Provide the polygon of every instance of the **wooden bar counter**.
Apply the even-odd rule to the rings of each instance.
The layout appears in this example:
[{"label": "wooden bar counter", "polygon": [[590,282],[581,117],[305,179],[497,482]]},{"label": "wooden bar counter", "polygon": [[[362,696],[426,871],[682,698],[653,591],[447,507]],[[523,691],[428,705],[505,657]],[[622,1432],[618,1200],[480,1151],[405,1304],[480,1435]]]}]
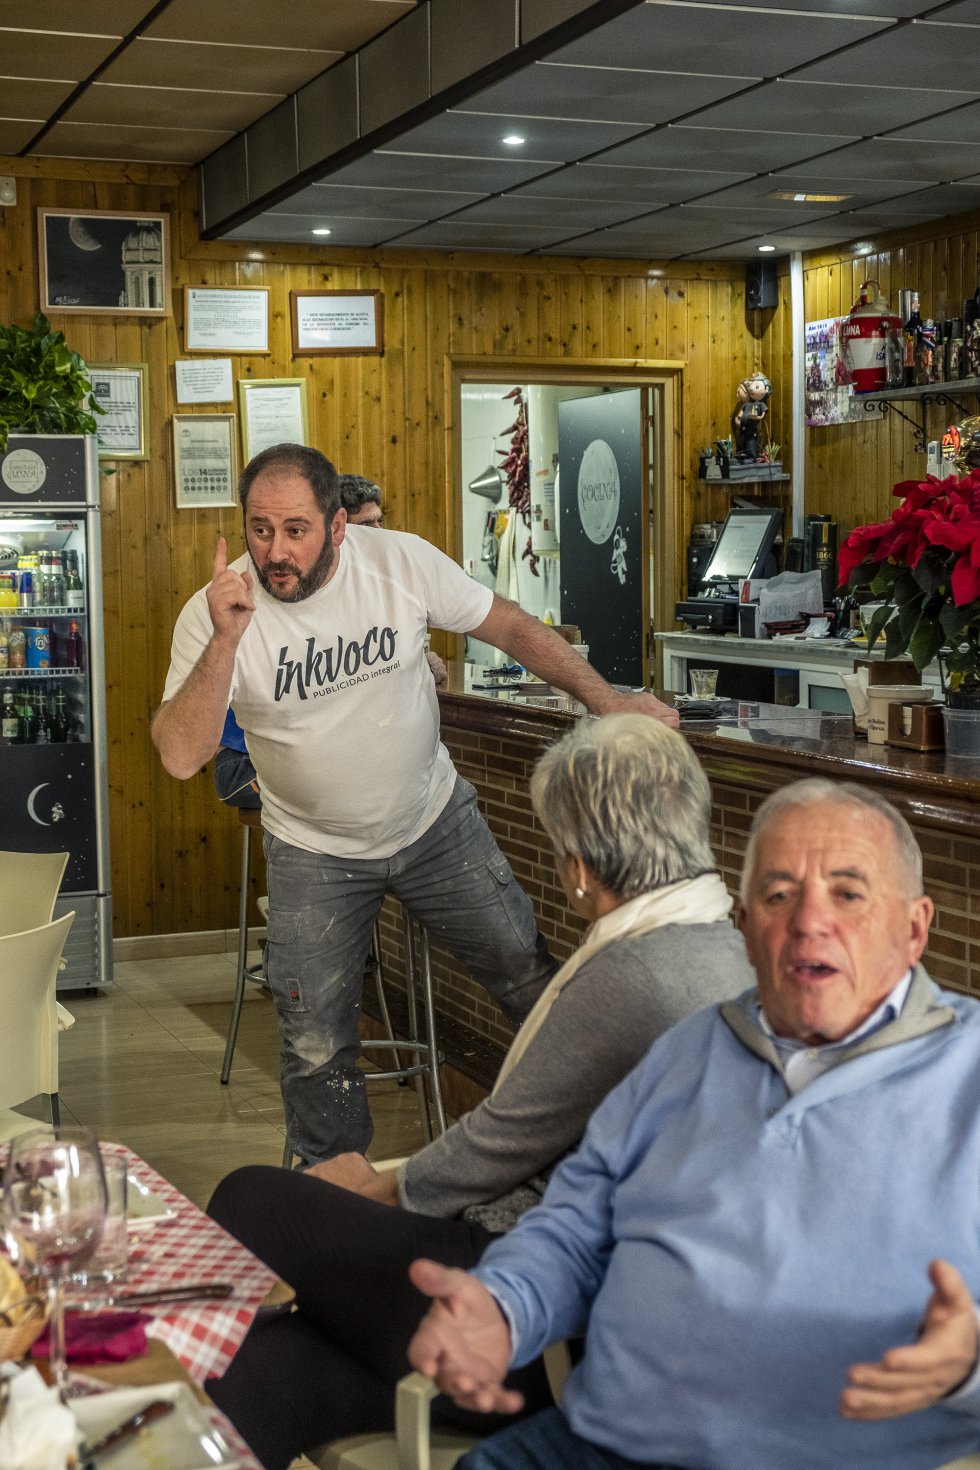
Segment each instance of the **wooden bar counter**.
[{"label": "wooden bar counter", "polygon": [[[980,892],[980,762],[948,761],[943,754],[925,754],[869,743],[854,738],[850,717],[799,708],[730,701],[720,719],[683,721],[682,730],[700,757],[713,790],[712,843],[726,882],[735,893],[752,812],[769,792],[800,777],[817,775],[860,782],[892,801],[908,819],[923,850],[926,888],[938,910],[925,958],[933,977],[942,984],[980,996],[980,913],[975,913],[974,895]],[[577,719],[566,697],[528,691],[518,697],[470,687],[460,666],[452,667],[449,688],[441,693],[442,737],[460,774],[476,786],[486,818],[521,883],[533,899],[541,928],[557,957],[565,958],[578,943],[583,926],[569,910],[556,879],[550,844],[531,810],[527,784],[537,759]],[[468,1065],[453,1053],[472,1048],[475,1077],[487,1071],[506,1045],[510,1034],[489,998],[436,949],[434,959],[438,1011],[452,1036],[459,1027],[460,1044],[446,1046],[454,1065]],[[395,929],[388,925],[388,942],[398,947]]]}]

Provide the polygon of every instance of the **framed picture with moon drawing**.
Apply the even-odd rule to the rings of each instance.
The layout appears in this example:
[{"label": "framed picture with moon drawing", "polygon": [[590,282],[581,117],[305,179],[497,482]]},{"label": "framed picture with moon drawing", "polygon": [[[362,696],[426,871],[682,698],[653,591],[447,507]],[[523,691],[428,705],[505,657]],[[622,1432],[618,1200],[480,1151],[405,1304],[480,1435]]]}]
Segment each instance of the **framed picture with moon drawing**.
[{"label": "framed picture with moon drawing", "polygon": [[83,213],[66,209],[38,208],[39,289],[41,310],[46,313],[75,313],[162,317],[171,314],[168,214],[138,214],[114,211],[90,211]]}]

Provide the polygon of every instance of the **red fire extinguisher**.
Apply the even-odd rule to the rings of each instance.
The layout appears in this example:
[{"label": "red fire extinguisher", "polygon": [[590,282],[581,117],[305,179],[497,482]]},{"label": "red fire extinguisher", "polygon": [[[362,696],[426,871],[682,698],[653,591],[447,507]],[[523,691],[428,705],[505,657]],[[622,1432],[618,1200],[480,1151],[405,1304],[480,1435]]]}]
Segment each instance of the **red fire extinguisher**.
[{"label": "red fire extinguisher", "polygon": [[897,361],[897,354],[902,326],[901,320],[891,309],[876,280],[870,280],[862,284],[859,296],[840,328],[841,353],[855,391],[864,393],[883,390],[888,384],[893,361]]}]

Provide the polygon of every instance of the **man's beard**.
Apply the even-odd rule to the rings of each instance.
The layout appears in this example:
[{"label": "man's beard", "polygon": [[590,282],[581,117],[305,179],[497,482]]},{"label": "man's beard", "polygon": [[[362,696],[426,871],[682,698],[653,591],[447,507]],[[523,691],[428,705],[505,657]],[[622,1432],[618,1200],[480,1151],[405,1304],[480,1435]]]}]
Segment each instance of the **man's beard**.
[{"label": "man's beard", "polygon": [[[335,549],[328,535],[320,554],[308,572],[302,574],[294,562],[287,560],[268,562],[261,569],[256,563],[256,569],[260,583],[267,592],[281,602],[294,603],[307,599],[324,585],[335,557]],[[270,582],[271,574],[292,574],[296,579],[296,586],[289,592],[277,588]]]}]

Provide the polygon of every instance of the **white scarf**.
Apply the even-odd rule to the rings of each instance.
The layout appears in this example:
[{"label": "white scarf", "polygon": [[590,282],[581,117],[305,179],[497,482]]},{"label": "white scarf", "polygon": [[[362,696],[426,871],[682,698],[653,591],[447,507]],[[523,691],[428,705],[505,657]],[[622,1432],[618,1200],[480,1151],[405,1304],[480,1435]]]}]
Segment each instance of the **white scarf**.
[{"label": "white scarf", "polygon": [[541,994],[508,1051],[493,1089],[497,1089],[521,1059],[544,1022],[559,993],[585,963],[605,947],[624,938],[639,935],[670,924],[694,925],[722,922],[729,917],[733,902],[718,873],[706,873],[626,901],[596,921],[588,930],[581,945],[558,971]]}]

